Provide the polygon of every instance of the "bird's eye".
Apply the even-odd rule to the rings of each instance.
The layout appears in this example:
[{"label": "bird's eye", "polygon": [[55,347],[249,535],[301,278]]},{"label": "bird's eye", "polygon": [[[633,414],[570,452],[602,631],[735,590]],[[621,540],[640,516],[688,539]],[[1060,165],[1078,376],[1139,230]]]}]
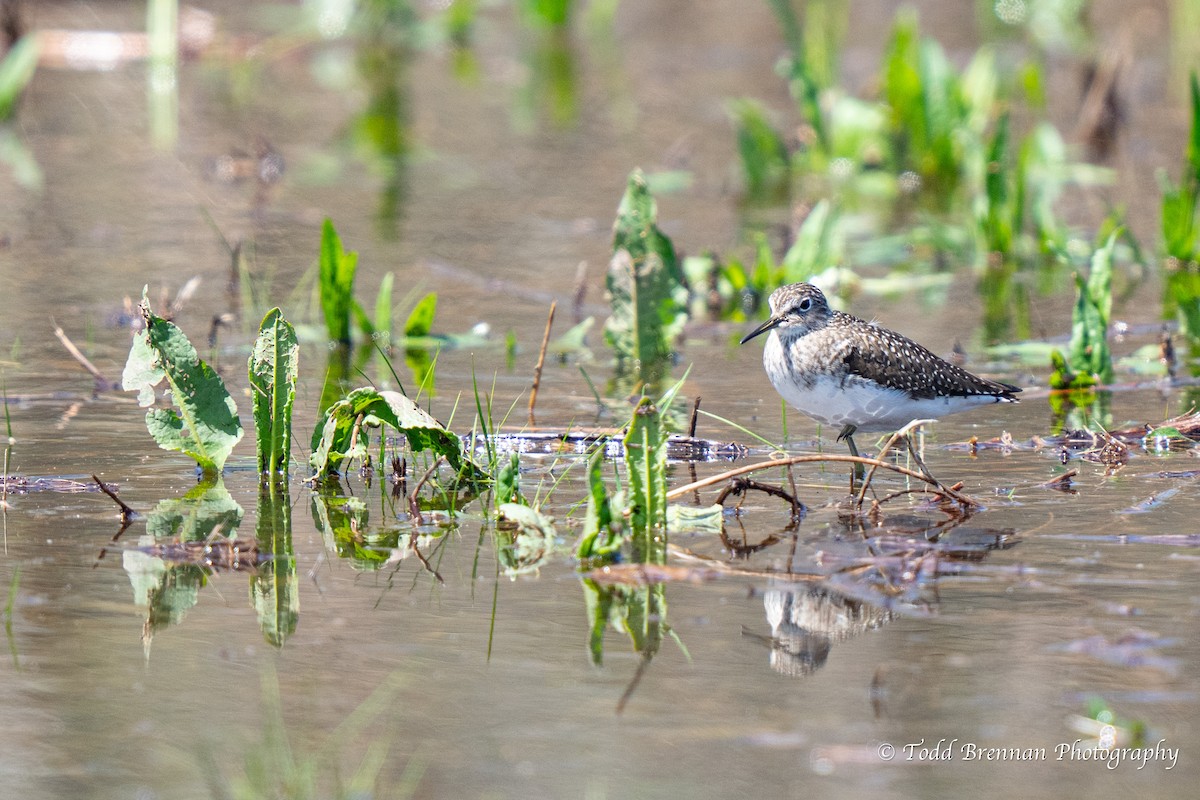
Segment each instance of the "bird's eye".
[{"label": "bird's eye", "polygon": [[800,312],[806,312],[811,309],[812,302],[811,298],[802,298],[797,307]]}]

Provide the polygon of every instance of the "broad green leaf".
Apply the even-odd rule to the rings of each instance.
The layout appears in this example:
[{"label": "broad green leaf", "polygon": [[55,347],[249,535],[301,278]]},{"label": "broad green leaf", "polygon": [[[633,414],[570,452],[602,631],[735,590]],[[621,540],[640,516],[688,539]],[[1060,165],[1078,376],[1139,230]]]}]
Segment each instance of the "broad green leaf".
[{"label": "broad green leaf", "polygon": [[606,278],[612,313],[605,326],[605,339],[616,352],[619,373],[629,375],[648,384],[656,384],[666,372],[667,361],[686,320],[687,290],[672,242],[655,226],[656,208],[641,171],[636,169],[630,176],[627,190],[621,202],[614,228],[613,255]]},{"label": "broad green leaf", "polygon": [[299,346],[295,331],[277,307],[264,317],[248,363],[249,380],[253,393],[253,411],[257,437],[256,446],[259,472],[274,476],[282,473],[286,478],[291,444],[291,420],[298,369]]},{"label": "broad green leaf", "polygon": [[197,563],[172,563],[156,553],[185,543],[207,542],[217,537],[235,538],[245,512],[219,480],[210,478],[179,498],[161,501],[146,518],[146,534],[138,541],[138,548],[126,550],[123,555],[122,564],[131,582],[136,604],[148,608],[143,637],[147,658],[153,632],[180,622],[188,610],[198,602],[200,589],[205,585],[211,569]]},{"label": "broad green leaf", "polygon": [[414,452],[430,450],[444,457],[455,471],[472,480],[485,475],[463,452],[459,438],[447,430],[435,419],[402,394],[390,391],[378,391],[372,388],[359,388],[329,407],[313,435],[310,463],[320,477],[335,472],[346,458],[365,456],[370,428],[388,425],[403,434]]},{"label": "broad green leaf", "polygon": [[194,458],[207,475],[219,473],[231,451],[244,434],[235,406],[221,378],[201,359],[182,331],[173,324],[153,315],[145,290],[140,308],[146,327],[135,336],[123,374],[123,389],[138,392],[138,404],[144,407],[154,403],[156,386],[165,380],[176,409],[152,408],[146,413],[147,428],[161,448],[184,453]]},{"label": "broad green leaf", "polygon": [[595,323],[594,317],[587,317],[566,331],[562,335],[551,341],[548,348],[550,352],[563,356],[572,354],[585,355],[589,354],[586,342],[586,336]]},{"label": "broad green leaf", "polygon": [[157,540],[176,539],[185,542],[203,541],[215,534],[233,535],[240,526],[244,511],[218,478],[199,483],[181,498],[161,501],[147,516],[146,531]]}]

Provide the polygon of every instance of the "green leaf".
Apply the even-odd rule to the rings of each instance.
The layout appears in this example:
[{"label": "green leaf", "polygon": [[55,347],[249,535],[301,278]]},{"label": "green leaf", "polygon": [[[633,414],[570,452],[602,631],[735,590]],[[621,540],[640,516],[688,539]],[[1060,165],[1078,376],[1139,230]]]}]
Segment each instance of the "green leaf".
[{"label": "green leaf", "polygon": [[724,507],[719,504],[714,504],[700,507],[677,504],[671,504],[667,506],[666,522],[667,528],[673,533],[710,534],[720,535],[724,527]]},{"label": "green leaf", "polygon": [[729,111],[734,121],[737,144],[742,168],[746,183],[745,190],[750,197],[759,200],[771,200],[785,197],[789,187],[790,175],[790,158],[784,139],[771,124],[762,106],[753,100],[744,99],[733,102]]},{"label": "green leaf", "polygon": [[374,328],[377,334],[383,337],[383,341],[378,342],[385,350],[394,336],[392,314],[392,299],[394,280],[394,272],[388,271],[382,278],[376,300],[375,311]]},{"label": "green leaf", "polygon": [[[843,246],[841,233],[837,230],[838,217],[828,200],[821,200],[811,210],[797,232],[795,240],[781,262],[782,282],[792,283],[806,280],[841,261]],[[760,264],[763,255],[760,248]]]},{"label": "green leaf", "polygon": [[519,480],[519,455],[515,451],[510,454],[510,460],[498,471],[494,492],[495,502],[500,505],[514,503],[520,499]]},{"label": "green leaf", "polygon": [[291,506],[286,483],[260,485],[256,536],[260,558],[259,570],[251,581],[251,596],[266,641],[276,648],[281,647],[289,636],[295,632],[299,617],[299,589],[297,577],[297,563],[292,541]]},{"label": "green leaf", "polygon": [[632,421],[624,440],[628,487],[627,503],[634,547],[634,560],[640,563],[665,563],[666,541],[666,450],[667,436],[662,424],[662,415],[648,398],[643,397],[635,409]]},{"label": "green leaf", "polygon": [[555,549],[557,537],[552,518],[531,507],[518,503],[503,503],[498,508],[497,535],[500,543],[499,558],[506,573],[511,577],[521,574],[535,572],[548,561]]},{"label": "green leaf", "polygon": [[413,338],[430,336],[437,306],[437,294],[432,292],[425,295],[416,305],[410,313],[405,324],[404,336]]},{"label": "green leaf", "polygon": [[454,470],[468,479],[480,479],[486,474],[463,453],[459,438],[447,430],[435,419],[402,394],[391,391],[379,391],[368,387],[354,390],[346,397],[330,406],[314,432],[310,462],[319,477],[336,471],[345,459],[366,456],[368,442],[368,429],[387,424],[405,436],[413,452],[430,450],[444,457]]},{"label": "green leaf", "polygon": [[22,91],[31,79],[36,69],[38,58],[38,37],[32,33],[24,36],[15,43],[0,62],[0,121],[7,120],[12,114]]},{"label": "green leaf", "polygon": [[1092,375],[1101,383],[1111,383],[1114,375],[1111,354],[1107,341],[1107,331],[1111,312],[1112,298],[1111,290],[1113,251],[1121,231],[1117,230],[1111,233],[1106,242],[1093,253],[1088,278],[1076,275],[1077,298],[1072,317],[1072,334],[1068,354],[1068,360],[1071,370]]},{"label": "green leaf", "polygon": [[295,331],[277,307],[264,317],[248,363],[249,380],[253,393],[253,410],[257,437],[256,446],[259,472],[274,476],[281,473],[286,477],[291,443],[291,420],[298,369],[299,347]]},{"label": "green leaf", "polygon": [[312,492],[310,507],[315,528],[321,534],[327,550],[336,553],[339,557],[351,559],[356,568],[368,571],[378,570],[387,560],[389,552],[397,542],[382,543],[369,526],[369,511],[361,498],[330,493],[326,491],[326,486],[318,484],[319,491]]},{"label": "green leaf", "polygon": [[597,447],[589,458],[587,476],[589,490],[587,507],[582,537],[577,548],[577,557],[582,561],[600,560],[603,564],[614,560],[626,538],[623,534],[622,517],[614,513],[603,477],[604,447]]},{"label": "green leaf", "polygon": [[245,512],[218,478],[203,481],[180,498],[162,501],[147,515],[146,532],[158,540],[168,539],[189,542],[203,541],[218,533],[229,536],[238,530]]},{"label": "green leaf", "polygon": [[647,384],[656,384],[666,372],[667,362],[686,320],[688,295],[681,268],[672,243],[655,225],[656,207],[641,171],[636,169],[630,176],[627,190],[621,202],[614,228],[613,254],[605,281],[613,313],[605,324],[605,339],[616,352],[619,373],[629,374]]},{"label": "green leaf", "polygon": [[207,476],[219,473],[232,450],[243,435],[235,404],[218,375],[203,361],[182,331],[173,324],[153,315],[145,290],[140,307],[146,327],[135,336],[123,374],[123,389],[139,392],[138,403],[144,407],[154,403],[156,386],[165,380],[177,410],[152,407],[146,414],[147,428],[161,448],[184,453],[194,458]]},{"label": "green leaf", "polygon": [[351,316],[354,311],[353,286],[357,265],[358,253],[345,251],[331,220],[326,218],[323,225],[319,264],[319,281],[321,305],[329,340],[348,345],[351,341]]}]

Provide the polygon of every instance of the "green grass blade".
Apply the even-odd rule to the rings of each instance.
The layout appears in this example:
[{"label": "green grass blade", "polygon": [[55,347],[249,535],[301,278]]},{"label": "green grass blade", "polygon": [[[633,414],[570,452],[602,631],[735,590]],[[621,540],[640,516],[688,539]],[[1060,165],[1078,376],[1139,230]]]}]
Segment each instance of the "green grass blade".
[{"label": "green grass blade", "polygon": [[319,264],[320,303],[330,341],[349,345],[351,339],[351,316],[353,312],[353,286],[357,265],[358,253],[345,251],[331,220],[326,218],[323,225]]},{"label": "green grass blade", "polygon": [[38,59],[38,36],[32,34],[21,37],[0,61],[0,121],[7,120],[13,113],[21,93],[34,74]]}]

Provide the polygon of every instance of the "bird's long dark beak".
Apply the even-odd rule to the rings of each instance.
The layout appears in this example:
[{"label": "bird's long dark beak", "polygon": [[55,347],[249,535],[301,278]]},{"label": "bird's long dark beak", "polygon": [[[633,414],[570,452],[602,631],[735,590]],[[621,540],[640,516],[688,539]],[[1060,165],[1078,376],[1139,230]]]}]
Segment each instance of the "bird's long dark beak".
[{"label": "bird's long dark beak", "polygon": [[783,317],[772,317],[759,326],[740,340],[740,344],[744,344],[758,336],[771,330],[777,326],[783,321]]}]

